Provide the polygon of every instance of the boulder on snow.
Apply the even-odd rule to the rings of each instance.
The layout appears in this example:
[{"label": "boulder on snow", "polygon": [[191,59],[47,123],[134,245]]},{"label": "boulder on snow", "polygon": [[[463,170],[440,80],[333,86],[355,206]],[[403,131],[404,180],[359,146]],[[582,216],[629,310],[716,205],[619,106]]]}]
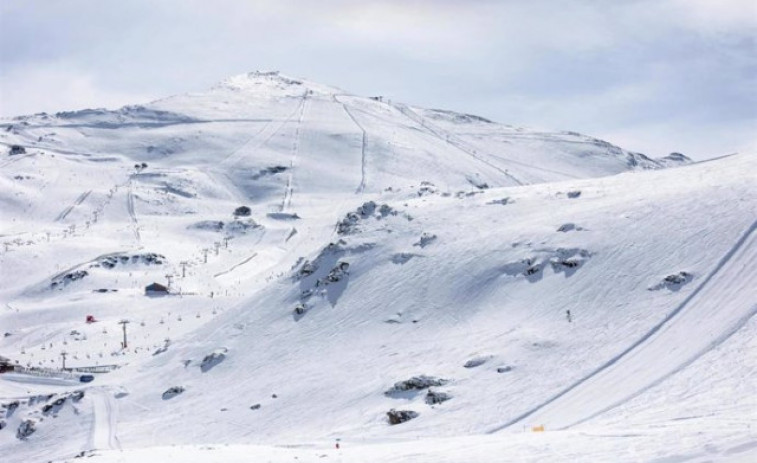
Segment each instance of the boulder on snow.
[{"label": "boulder on snow", "polygon": [[577,198],[581,196],[581,191],[579,190],[573,190],[575,191],[571,191],[567,192],[567,197],[572,199]]},{"label": "boulder on snow", "polygon": [[164,400],[168,400],[175,397],[179,395],[185,391],[185,388],[181,386],[173,386],[166,390],[162,395],[162,399]]},{"label": "boulder on snow", "polygon": [[409,410],[399,410],[391,409],[387,414],[388,420],[390,425],[395,425],[400,424],[415,418],[419,416],[419,413]]},{"label": "boulder on snow", "polygon": [[504,373],[509,372],[513,370],[513,367],[511,366],[501,366],[503,367],[499,367],[496,369],[497,373]]}]

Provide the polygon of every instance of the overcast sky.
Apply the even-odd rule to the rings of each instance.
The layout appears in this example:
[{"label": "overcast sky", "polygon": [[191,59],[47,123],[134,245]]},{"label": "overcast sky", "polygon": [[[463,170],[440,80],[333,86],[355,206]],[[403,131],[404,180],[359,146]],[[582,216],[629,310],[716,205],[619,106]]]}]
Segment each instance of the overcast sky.
[{"label": "overcast sky", "polygon": [[272,70],[338,87],[362,95],[383,95],[411,104],[473,113],[509,124],[583,132],[656,157],[676,150],[699,159],[757,148],[757,2],[753,0],[407,0],[363,1],[299,0],[1,0],[0,5],[0,113],[5,116],[93,107],[114,108],[190,91],[201,91],[228,76],[253,70]]}]

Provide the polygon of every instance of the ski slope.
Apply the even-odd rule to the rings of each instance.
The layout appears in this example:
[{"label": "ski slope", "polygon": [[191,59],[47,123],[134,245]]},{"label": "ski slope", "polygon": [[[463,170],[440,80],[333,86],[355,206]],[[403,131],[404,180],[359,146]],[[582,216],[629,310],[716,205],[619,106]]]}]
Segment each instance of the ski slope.
[{"label": "ski slope", "polygon": [[[0,374],[0,450],[14,461],[65,461],[81,454],[94,461],[247,461],[253,457],[274,461],[338,459],[348,461],[494,461],[504,453],[519,461],[652,461],[687,457],[693,461],[738,461],[752,454],[757,403],[755,344],[756,157],[748,152],[697,164],[677,155],[657,161],[585,135],[503,125],[472,115],[414,107],[382,97],[364,97],[279,73],[259,72],[231,77],[210,89],[116,110],[84,110],[0,120],[0,146],[23,146],[27,153],[4,157],[0,166],[0,281],[0,354],[27,368],[27,373]],[[69,368],[97,369],[93,383],[78,383],[79,372],[59,372],[63,351]],[[397,383],[428,376],[438,385],[398,392]],[[414,412],[414,419],[391,426],[388,411]],[[171,287],[168,295],[145,295],[145,287],[155,282]],[[28,420],[36,430],[22,439],[16,432]],[[123,348],[123,319],[128,320],[128,346]],[[10,415],[6,405],[20,402]]]},{"label": "ski slope", "polygon": [[614,358],[554,397],[494,431],[507,428],[525,420],[552,428],[563,429],[579,424],[623,403],[665,380],[726,340],[741,328],[757,313],[757,288],[754,284],[757,258],[757,222],[754,222],[696,289],[660,323]]}]

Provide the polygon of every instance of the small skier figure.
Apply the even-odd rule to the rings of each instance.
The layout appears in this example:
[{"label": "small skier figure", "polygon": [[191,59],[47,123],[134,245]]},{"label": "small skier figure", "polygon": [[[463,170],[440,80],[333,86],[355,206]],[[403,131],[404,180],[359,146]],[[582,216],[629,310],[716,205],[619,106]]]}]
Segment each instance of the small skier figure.
[{"label": "small skier figure", "polygon": [[571,312],[570,310],[566,310],[566,317],[568,322],[571,323],[572,321],[572,317]]}]

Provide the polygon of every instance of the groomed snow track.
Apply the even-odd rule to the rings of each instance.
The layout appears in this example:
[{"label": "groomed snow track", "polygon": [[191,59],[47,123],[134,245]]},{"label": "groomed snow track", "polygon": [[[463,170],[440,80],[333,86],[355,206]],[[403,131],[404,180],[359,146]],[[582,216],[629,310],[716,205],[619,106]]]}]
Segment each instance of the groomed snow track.
[{"label": "groomed snow track", "polygon": [[117,405],[111,393],[106,389],[95,388],[86,390],[91,399],[95,418],[93,422],[90,447],[94,449],[121,449],[120,443],[116,435],[117,419]]},{"label": "groomed snow track", "polygon": [[[548,430],[566,429],[589,420],[628,401],[665,380],[726,340],[757,313],[757,287],[754,283],[754,277],[757,273],[757,221],[755,221],[690,295],[658,324],[626,349],[592,372],[554,396],[513,419],[490,430],[489,433],[498,432],[517,424],[542,425]],[[740,297],[730,297],[736,293]]]}]

